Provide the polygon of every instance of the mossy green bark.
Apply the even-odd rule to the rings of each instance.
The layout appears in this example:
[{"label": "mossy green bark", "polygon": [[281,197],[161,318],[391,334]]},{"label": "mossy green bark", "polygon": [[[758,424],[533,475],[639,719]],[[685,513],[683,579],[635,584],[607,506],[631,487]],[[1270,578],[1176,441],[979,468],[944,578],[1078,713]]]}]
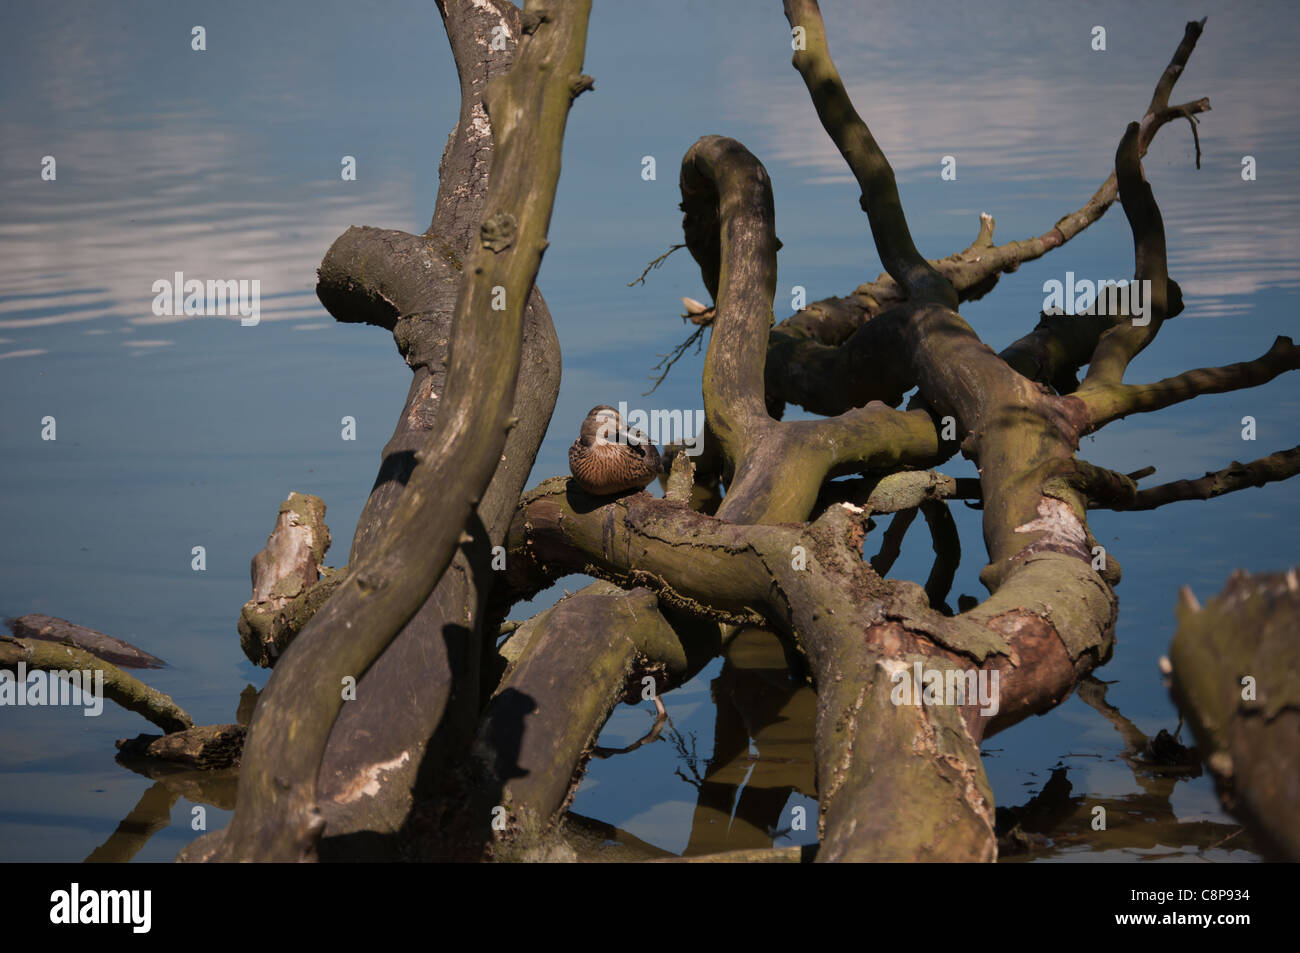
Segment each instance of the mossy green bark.
[{"label": "mossy green bark", "polygon": [[[511,72],[488,83],[485,99],[495,144],[482,222],[493,223],[469,256],[454,320],[444,408],[383,534],[280,659],[260,699],[245,750],[237,810],[215,859],[296,861],[314,859],[324,820],[318,805],[318,775],[330,732],[344,702],[344,679],[359,679],[425,602],[459,546],[470,515],[496,470],[506,439],[521,353],[524,308],[540,265],[558,179],[564,129],[585,46],[590,0],[551,3],[535,31],[522,42]],[[517,223],[503,235],[500,225],[507,217]],[[491,307],[500,297],[504,288],[505,310]]]},{"label": "mossy green bark", "polygon": [[103,672],[103,696],[123,707],[139,714],[167,732],[180,731],[194,726],[191,717],[166,694],[156,690],[113,665],[81,649],[65,645],[32,639],[16,639],[0,636],[0,667],[16,673],[19,662],[24,663],[27,670]]},{"label": "mossy green bark", "polygon": [[1280,574],[1233,574],[1222,593],[1198,608],[1193,597],[1185,596],[1178,612],[1179,627],[1170,649],[1173,697],[1193,730],[1201,756],[1213,772],[1223,804],[1242,819],[1272,855],[1294,861],[1300,858],[1300,569]]}]

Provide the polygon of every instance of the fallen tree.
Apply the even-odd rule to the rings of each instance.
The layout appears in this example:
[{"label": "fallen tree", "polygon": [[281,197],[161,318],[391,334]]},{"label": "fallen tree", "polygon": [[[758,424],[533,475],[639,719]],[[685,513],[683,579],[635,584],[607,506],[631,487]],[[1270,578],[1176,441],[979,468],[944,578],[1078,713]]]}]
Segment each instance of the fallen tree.
[{"label": "fallen tree", "polygon": [[[1143,475],[1112,472],[1079,458],[1079,439],[1128,414],[1149,413],[1202,394],[1255,386],[1300,365],[1300,351],[1282,337],[1261,358],[1139,385],[1123,381],[1129,363],[1184,306],[1167,269],[1163,220],[1140,160],[1164,123],[1208,110],[1207,99],[1170,106],[1170,94],[1204,26],[1190,22],[1142,117],[1119,134],[1114,171],[1085,205],[1036,238],[994,246],[992,217],[984,215],[974,244],[950,258],[928,262],[914,246],[891,167],[837,74],[815,0],[785,0],[800,72],[821,122],[852,171],[886,275],[842,298],[825,298],[774,328],[777,242],[770,176],[741,142],[705,135],[683,157],[680,178],[685,243],[715,303],[696,323],[710,335],[702,383],[708,451],[695,466],[677,452],[666,495],[591,496],[561,476],[521,492],[554,405],[560,361],[550,318],[534,285],[557,181],[564,122],[571,100],[593,83],[580,72],[589,3],[573,0],[517,9],[502,0],[439,3],[462,82],[462,115],[444,153],[434,222],[423,236],[354,227],[338,239],[320,266],[319,298],[336,318],[390,329],[414,379],[344,567],[322,577],[323,504],[291,496],[255,568],[255,592],[240,625],[249,656],[275,668],[249,726],[233,823],[190,846],[186,860],[307,860],[319,858],[566,859],[577,855],[566,809],[604,719],[631,686],[670,691],[729,645],[739,626],[774,631],[816,687],[817,850],[744,850],[718,860],[995,860],[994,801],[980,759],[980,744],[993,734],[1058,704],[1112,654],[1121,567],[1091,536],[1089,509],[1136,509],[1209,496],[1295,475],[1300,457],[1293,449],[1235,469],[1212,484],[1137,488]],[[1120,200],[1134,236],[1134,280],[1151,289],[1142,313],[1121,309],[1074,317],[1051,315],[998,355],[957,312],[1021,263],[1060,248]],[[903,528],[918,511],[927,518],[937,558],[927,585],[887,578],[890,543],[873,564],[861,553],[874,515],[893,513]],[[954,614],[945,602],[959,549],[948,500],[977,500],[983,512],[987,598]],[[510,608],[571,572],[602,579],[495,641]],[[977,466],[979,480],[955,480],[937,469],[959,452]],[[822,419],[783,421],[791,403]]]}]

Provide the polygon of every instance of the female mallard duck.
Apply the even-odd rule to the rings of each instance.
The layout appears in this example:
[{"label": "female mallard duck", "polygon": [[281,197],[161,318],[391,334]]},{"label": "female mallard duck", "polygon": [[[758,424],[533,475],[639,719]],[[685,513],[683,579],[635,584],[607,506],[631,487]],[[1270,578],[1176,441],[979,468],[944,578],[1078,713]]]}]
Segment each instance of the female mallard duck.
[{"label": "female mallard duck", "polygon": [[582,489],[594,495],[608,495],[629,490],[642,490],[661,473],[660,455],[647,436],[639,430],[629,428],[614,408],[607,405],[601,405],[592,409],[583,422],[579,439],[572,444],[569,451],[570,470],[575,480]]}]

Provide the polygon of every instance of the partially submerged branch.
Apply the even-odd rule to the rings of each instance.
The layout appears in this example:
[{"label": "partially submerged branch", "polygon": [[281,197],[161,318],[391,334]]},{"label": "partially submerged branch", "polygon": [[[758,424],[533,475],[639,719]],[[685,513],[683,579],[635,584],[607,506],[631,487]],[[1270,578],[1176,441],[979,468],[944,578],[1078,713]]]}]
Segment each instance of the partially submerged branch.
[{"label": "partially submerged branch", "polygon": [[87,651],[99,658],[122,667],[153,669],[162,668],[167,663],[127,642],[67,620],[36,613],[30,613],[5,621],[11,631],[16,638],[40,640],[67,645]]},{"label": "partially submerged branch", "polygon": [[[110,663],[80,648],[36,639],[16,639],[0,636],[0,670],[16,673],[24,671],[64,672],[80,676],[83,698],[96,692],[102,672],[103,695],[122,707],[139,714],[168,733],[192,728],[192,718],[166,694],[149,686]],[[25,686],[15,683],[14,690],[25,690]]]},{"label": "partially submerged branch", "polygon": [[[360,677],[422,605],[452,559],[471,514],[498,465],[506,439],[522,345],[523,310],[541,261],[559,173],[561,142],[584,51],[589,0],[554,5],[532,35],[523,40],[511,72],[489,84],[485,98],[496,142],[478,246],[469,255],[452,330],[453,342],[444,407],[380,542],[352,566],[349,576],[283,655],[262,695],[250,731],[236,814],[216,855],[220,859],[311,860],[324,823],[317,802],[317,776],[330,731],[342,705],[341,680]],[[505,306],[490,323],[479,319],[503,291]]]},{"label": "partially submerged branch", "polygon": [[117,747],[122,755],[148,758],[200,770],[215,770],[238,767],[246,734],[246,728],[238,723],[195,727],[163,736],[145,735],[117,741]]},{"label": "partially submerged branch", "polygon": [[497,691],[481,723],[474,755],[480,774],[468,812],[485,831],[495,805],[505,807],[508,826],[495,832],[497,859],[528,848],[550,832],[576,788],[585,759],[614,704],[623,698],[641,698],[648,678],[652,696],[679,684],[716,653],[720,639],[717,626],[672,625],[659,610],[657,597],[647,589],[624,590],[600,582],[558,603],[529,635],[528,642]]},{"label": "partially submerged branch", "polygon": [[[353,833],[366,832],[365,844],[390,852],[360,854],[368,859],[391,859],[397,831],[405,825],[415,798],[425,795],[433,764],[464,762],[480,706],[484,631],[465,620],[484,621],[482,609],[491,574],[488,559],[491,545],[499,543],[548,424],[559,389],[560,349],[546,304],[534,286],[525,307],[523,352],[511,415],[519,420],[507,437],[502,459],[475,512],[482,527],[472,526],[475,543],[461,548],[422,606],[359,680],[356,695],[333,724],[319,775],[321,805],[328,827],[326,849],[337,839],[342,855],[355,858]],[[460,78],[461,115],[442,153],[433,222],[423,236],[375,229],[350,229],[333,244],[321,264],[318,294],[338,320],[354,320],[372,299],[383,308],[396,345],[413,372],[410,387],[352,539],[350,561],[355,564],[379,543],[436,424],[446,392],[451,329],[466,261],[477,243],[494,147],[484,101],[489,81],[509,71],[524,32],[520,11],[507,0],[441,0],[437,3]],[[417,672],[423,689],[413,695],[406,687]],[[484,36],[505,41],[485,48]]]}]

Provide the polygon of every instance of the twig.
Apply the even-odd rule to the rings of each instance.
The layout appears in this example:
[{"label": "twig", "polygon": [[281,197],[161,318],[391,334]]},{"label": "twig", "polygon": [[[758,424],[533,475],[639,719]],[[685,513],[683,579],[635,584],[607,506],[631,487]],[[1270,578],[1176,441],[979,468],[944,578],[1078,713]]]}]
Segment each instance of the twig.
[{"label": "twig", "polygon": [[658,268],[672,253],[681,248],[685,247],[685,243],[671,245],[667,252],[651,261],[643,271],[639,277],[632,282],[628,283],[627,287],[633,287],[638,284],[644,285],[646,277],[650,271]]},{"label": "twig", "polygon": [[676,346],[670,354],[660,355],[661,359],[651,370],[658,370],[663,367],[662,373],[655,379],[654,384],[650,390],[641,395],[648,396],[654,392],[666,378],[671,368],[684,354],[689,347],[694,344],[698,355],[702,343],[700,339],[707,325],[702,325],[697,327],[687,339]]}]

